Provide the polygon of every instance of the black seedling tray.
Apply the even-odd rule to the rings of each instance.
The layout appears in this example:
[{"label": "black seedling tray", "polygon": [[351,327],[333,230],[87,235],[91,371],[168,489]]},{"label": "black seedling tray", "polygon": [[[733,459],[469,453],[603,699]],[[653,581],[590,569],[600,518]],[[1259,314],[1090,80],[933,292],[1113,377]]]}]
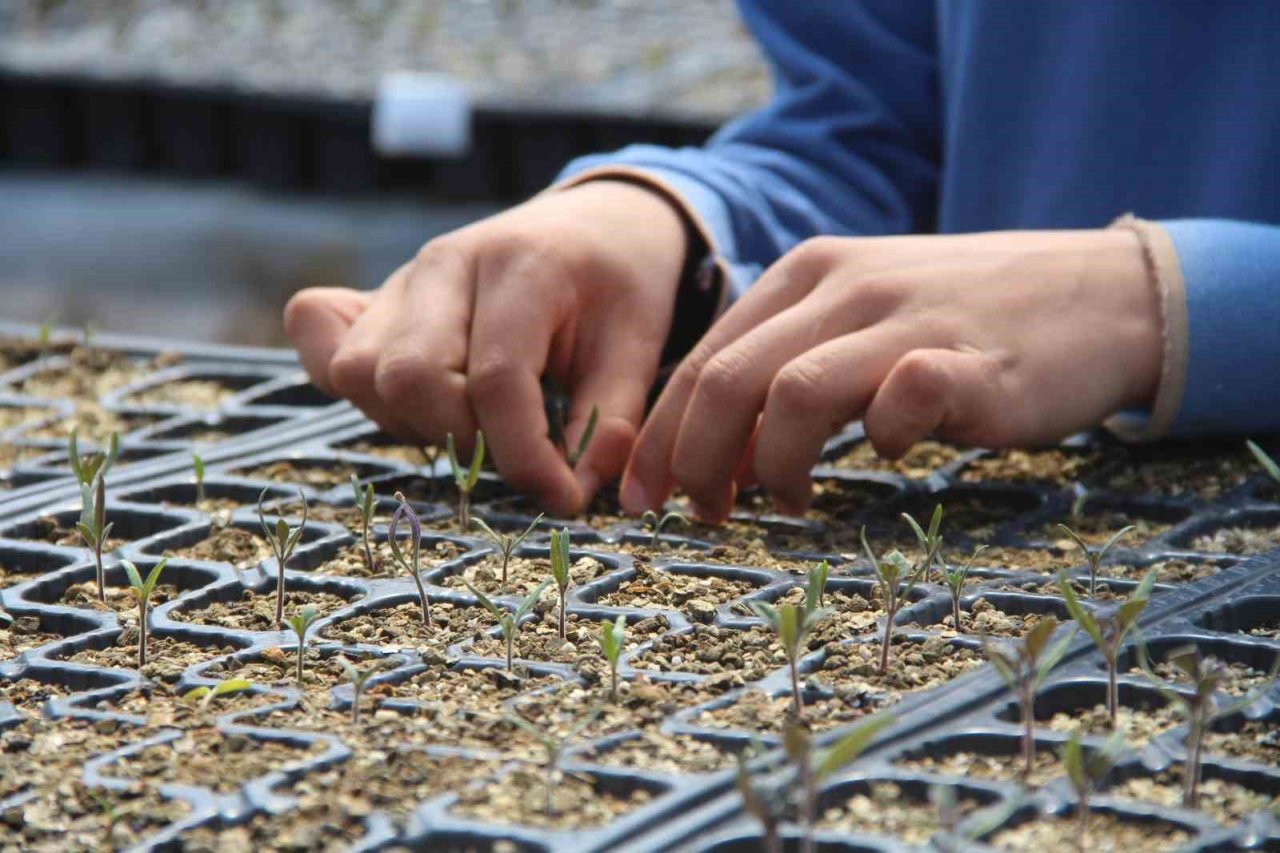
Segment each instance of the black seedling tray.
[{"label": "black seedling tray", "polygon": [[[158,786],[159,794],[188,803],[187,814],[146,839],[152,849],[178,848],[197,827],[217,831],[296,813],[299,782],[353,759],[344,731],[307,728],[302,694],[289,680],[297,640],[254,615],[273,593],[279,567],[258,548],[232,558],[200,545],[211,537],[246,544],[258,530],[256,500],[297,523],[300,491],[312,509],[305,534],[285,574],[292,608],[307,596],[322,606],[308,651],[310,668],[337,655],[383,663],[361,706],[383,726],[413,721],[416,742],[378,745],[476,765],[467,785],[410,803],[406,814],[373,807],[348,843],[355,849],[706,850],[754,850],[759,837],[734,794],[732,761],[709,761],[700,774],[616,762],[612,753],[651,738],[688,739],[725,754],[758,747],[753,765],[760,773],[786,773],[766,709],[790,696],[788,675],[776,658],[745,657],[769,647],[747,603],[793,595],[812,559],[831,561],[830,595],[870,601],[873,585],[855,533],[865,523],[878,548],[907,543],[899,512],[926,516],[938,500],[948,508],[948,553],[988,543],[964,597],[964,607],[1010,616],[1065,615],[1048,571],[1018,557],[1049,555],[1078,580],[1086,569],[1052,531],[1080,496],[1070,485],[972,477],[993,456],[966,451],[927,471],[850,469],[839,461],[863,439],[855,426],[831,444],[816,474],[822,489],[815,516],[799,522],[759,511],[749,495],[728,530],[675,526],[650,550],[650,534],[610,510],[582,519],[545,519],[516,558],[546,561],[548,530],[567,526],[586,578],[570,592],[568,612],[574,627],[624,615],[639,643],[625,651],[620,671],[629,712],[602,715],[570,746],[562,769],[605,795],[634,799],[631,809],[588,829],[526,826],[499,809],[478,819],[460,808],[474,792],[527,767],[535,748],[514,729],[493,728],[503,709],[565,718],[584,711],[601,688],[593,638],[544,654],[536,644],[517,647],[519,679],[502,677],[496,627],[457,578],[493,552],[487,540],[456,530],[449,473],[409,458],[343,405],[289,406],[293,394],[318,404],[288,358],[189,351],[180,367],[152,382],[202,371],[254,379],[218,411],[224,417],[280,417],[284,420],[209,447],[205,488],[217,505],[198,510],[190,465],[189,412],[157,410],[167,421],[126,437],[126,447],[163,450],[159,456],[113,468],[107,514],[126,543],[107,560],[109,586],[122,584],[121,558],[147,569],[168,552],[165,599],[151,613],[152,638],[209,650],[187,667],[148,667],[90,665],[84,658],[119,645],[136,618],[132,610],[101,609],[74,596],[93,575],[91,554],[72,540],[50,544],[50,529],[74,523],[80,504],[73,480],[51,467],[41,489],[16,490],[0,507],[0,604],[43,640],[0,664],[0,686],[47,684],[51,699],[42,709],[0,700],[0,731],[20,729],[32,714],[83,721],[120,733],[120,743],[84,764],[84,782],[122,790],[134,783],[119,772],[133,754],[194,738],[192,725],[156,723],[120,707],[131,696],[189,690],[257,665],[280,666],[284,677],[260,680],[232,711],[216,714],[200,736],[298,748],[304,755],[219,792],[213,779]],[[1144,530],[1106,560],[1103,587],[1123,595],[1146,565],[1161,567],[1161,581],[1141,629],[1155,656],[1188,638],[1224,658],[1259,668],[1280,642],[1237,634],[1273,617],[1280,598],[1280,554],[1243,557],[1220,550],[1247,540],[1216,532],[1238,526],[1270,527],[1280,521],[1280,503],[1260,476],[1229,477],[1213,496],[1132,494],[1116,472],[1143,452],[1092,473],[1083,518],[1104,514],[1117,526],[1136,519]],[[911,756],[1008,750],[1019,732],[1006,690],[988,666],[979,664],[946,682],[904,694],[892,705],[897,722],[823,794],[829,804],[892,781],[907,800],[923,801],[930,783],[952,782],[985,807],[1002,808],[1018,790],[1011,782],[942,775],[903,764]],[[383,541],[395,491],[404,491],[423,517],[423,578],[438,624],[432,635],[415,626],[417,586],[390,564],[371,576],[354,561],[351,475],[374,486],[379,498],[374,540]],[[875,613],[803,660],[805,700],[848,722],[879,706],[882,692],[851,690],[845,675],[880,635]],[[938,583],[925,583],[898,615],[894,654],[917,652],[977,660],[979,639],[947,630],[951,601]],[[1185,828],[1201,851],[1278,843],[1275,820],[1259,813],[1222,828],[1198,815],[1103,797],[1098,804],[1127,820],[1169,822]],[[1040,695],[1043,714],[1098,697],[1104,678],[1092,649],[1081,638]],[[467,718],[490,739],[451,742],[460,724],[436,718],[450,679],[491,679],[502,701]],[[497,529],[521,530],[532,521],[534,508],[486,473],[473,510]],[[1175,728],[1126,755],[1111,782],[1158,772],[1180,758]],[[1069,808],[1065,786],[1053,781],[1007,815],[1008,824]],[[1214,758],[1205,773],[1273,787],[1277,768]],[[820,833],[822,850],[901,849],[891,837]],[[1272,694],[1223,726],[1280,719]],[[701,656],[719,642],[740,660],[720,666],[683,653],[691,636]],[[1141,704],[1156,695],[1139,676],[1123,676],[1122,700]],[[353,690],[334,675],[328,708],[349,714]],[[424,676],[440,680],[439,694],[399,695],[396,690]],[[164,346],[102,337],[99,342],[146,357]],[[1100,439],[1079,438],[1065,452],[1094,454]],[[25,791],[0,802],[0,815],[36,794]],[[101,402],[124,412],[131,387]],[[1066,737],[1043,726],[1038,733],[1048,749]],[[519,596],[494,596],[513,609]],[[549,617],[541,604],[530,623]]]}]

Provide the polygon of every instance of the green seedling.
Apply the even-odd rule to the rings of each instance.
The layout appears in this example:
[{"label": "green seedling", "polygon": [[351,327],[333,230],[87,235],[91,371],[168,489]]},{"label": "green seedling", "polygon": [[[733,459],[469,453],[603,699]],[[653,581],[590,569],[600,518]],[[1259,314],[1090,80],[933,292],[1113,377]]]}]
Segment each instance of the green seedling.
[{"label": "green seedling", "polygon": [[965,822],[966,815],[960,805],[960,800],[955,786],[943,784],[930,784],[927,793],[928,799],[935,811],[938,829],[930,841],[930,849],[935,849],[940,853],[958,853],[972,849],[973,843],[1004,826],[1010,817],[1024,805],[1026,796],[1021,792],[1016,792],[993,805],[975,813]]},{"label": "green seedling", "polygon": [[568,450],[566,433],[570,400],[566,390],[557,382],[545,376],[542,381],[544,404],[544,412],[547,420],[548,434],[553,445],[560,449],[570,467],[574,467],[583,456],[595,432],[599,417],[599,409],[595,404],[591,408],[586,425],[575,450],[571,452]]},{"label": "green seedling", "polygon": [[483,433],[478,430],[475,437],[475,448],[468,468],[463,468],[459,463],[455,442],[452,433],[447,434],[447,452],[452,474],[459,496],[458,511],[460,528],[464,531],[470,529],[470,500],[471,494],[478,482],[485,455],[485,442]]},{"label": "green seedling", "polygon": [[117,432],[111,432],[106,451],[99,450],[82,456],[78,448],[77,430],[73,429],[68,438],[68,461],[79,485],[83,488],[91,485],[97,476],[105,476],[119,455],[119,437]]},{"label": "green seedling", "polygon": [[218,682],[212,686],[202,685],[187,691],[181,698],[185,703],[194,705],[198,701],[202,708],[207,708],[214,698],[251,689],[253,685],[246,679],[227,679]]},{"label": "green seedling", "polygon": [[1108,672],[1107,702],[1111,728],[1115,729],[1117,725],[1118,705],[1117,667],[1119,653],[1126,637],[1136,626],[1139,618],[1149,601],[1158,571],[1152,568],[1126,599],[1105,618],[1098,619],[1084,607],[1073,590],[1065,572],[1058,572],[1058,583],[1068,611],[1077,624],[1090,638],[1101,653]]},{"label": "green seedling", "polygon": [[[413,578],[418,592],[421,611],[422,624],[430,630],[433,626],[429,605],[428,594],[420,576],[421,542],[421,527],[419,518],[401,492],[396,492],[394,496],[399,503],[390,520],[387,536],[392,556],[396,563]],[[410,529],[410,556],[406,557],[400,546],[398,536],[398,527],[402,520],[408,521]]]},{"label": "green seedling", "polygon": [[570,467],[575,467],[583,456],[594,434],[599,418],[599,411],[597,405],[592,405],[586,426],[574,451],[565,455]]},{"label": "green seedling", "polygon": [[862,547],[875,572],[886,615],[879,666],[879,673],[884,676],[888,672],[893,628],[896,615],[926,571],[932,560],[932,555],[927,551],[921,560],[913,564],[895,548],[882,559],[877,559],[867,540],[865,526],[859,531]]},{"label": "green seedling", "polygon": [[82,330],[82,347],[87,350],[91,348],[91,343],[93,331],[93,326],[92,321],[86,320],[83,325]]},{"label": "green seedling", "polygon": [[305,496],[299,488],[298,495],[302,505],[302,516],[300,524],[296,527],[291,527],[283,517],[277,517],[274,527],[266,521],[263,503],[269,489],[264,488],[259,497],[257,505],[258,518],[265,537],[268,542],[277,561],[277,577],[275,611],[275,618],[278,630],[283,630],[284,626],[283,610],[285,586],[285,574],[288,563],[301,539],[307,522],[308,506]]},{"label": "green seedling", "polygon": [[314,605],[306,605],[301,611],[290,618],[287,623],[298,639],[296,677],[297,682],[300,686],[303,681],[303,672],[307,635],[314,622],[320,617]]},{"label": "green seedling", "polygon": [[762,845],[765,853],[782,853],[782,846],[778,830],[784,816],[782,806],[785,799],[763,785],[758,786],[752,778],[748,764],[749,755],[744,752],[735,753],[736,765],[736,786],[742,800],[743,809],[760,823],[764,837]]},{"label": "green seedling", "polygon": [[557,624],[559,638],[566,639],[567,632],[567,593],[572,581],[571,575],[570,534],[566,528],[558,532],[552,530],[549,547],[552,578],[557,588],[559,603]]},{"label": "green seedling", "polygon": [[1259,464],[1271,479],[1280,485],[1280,463],[1278,463],[1260,446],[1251,440],[1246,442],[1247,447]]},{"label": "green seedling", "polygon": [[122,560],[121,564],[129,583],[130,591],[138,605],[139,611],[139,633],[138,668],[146,666],[148,627],[148,613],[151,597],[158,583],[160,576],[167,564],[167,558],[163,558],[151,569],[144,581],[135,565],[130,560]]},{"label": "green seedling", "polygon": [[139,802],[117,803],[112,792],[95,789],[88,789],[87,794],[102,812],[104,823],[102,839],[104,846],[116,846],[111,843],[120,822],[140,809]]},{"label": "green seedling", "polygon": [[804,605],[784,604],[776,606],[764,601],[749,602],[750,609],[766,623],[776,636],[786,658],[790,677],[792,698],[792,714],[795,720],[803,720],[804,707],[799,675],[799,663],[807,648],[808,638],[816,624],[831,613],[830,609],[819,606],[823,598],[828,569],[825,561],[809,571]]},{"label": "green seedling", "polygon": [[343,656],[339,656],[338,661],[353,689],[352,710],[352,724],[358,726],[360,722],[360,709],[362,694],[366,684],[378,671],[377,666],[369,666],[363,669],[359,669],[353,665]]},{"label": "green seedling", "polygon": [[961,617],[961,601],[963,593],[963,589],[975,561],[988,546],[980,544],[962,567],[952,568],[942,564],[941,571],[943,581],[950,595],[952,608],[953,624],[957,633],[964,633]]},{"label": "green seedling", "polygon": [[40,349],[46,349],[50,343],[52,332],[52,321],[47,320],[39,326],[37,342]]},{"label": "green seedling", "polygon": [[1089,594],[1091,598],[1096,596],[1097,592],[1096,588],[1100,565],[1108,552],[1117,544],[1120,539],[1136,528],[1132,525],[1126,526],[1114,534],[1100,547],[1092,547],[1073,529],[1060,523],[1058,527],[1074,541],[1085,557],[1089,568]]},{"label": "green seedling", "polygon": [[1187,721],[1187,732],[1184,744],[1182,806],[1191,809],[1198,808],[1205,736],[1215,721],[1243,710],[1273,688],[1280,670],[1280,653],[1276,657],[1265,681],[1243,696],[1225,704],[1220,704],[1219,697],[1230,675],[1230,668],[1226,663],[1212,656],[1202,656],[1195,644],[1179,647],[1169,652],[1165,660],[1173,669],[1176,683],[1186,683],[1191,689],[1186,693],[1172,689],[1152,671],[1145,644],[1139,643],[1137,651],[1139,665],[1147,678],[1166,700],[1173,704]]},{"label": "green seedling", "polygon": [[656,550],[660,542],[659,538],[663,530],[671,525],[677,523],[683,526],[688,526],[689,520],[685,515],[677,511],[670,511],[660,516],[652,510],[646,510],[641,517],[641,527],[652,532],[649,544],[650,549]]},{"label": "green seedling", "polygon": [[1081,742],[1081,732],[1075,729],[1061,751],[1061,761],[1069,782],[1076,795],[1077,838],[1076,845],[1080,853],[1090,849],[1087,843],[1088,820],[1091,798],[1101,787],[1114,766],[1117,757],[1124,747],[1123,732],[1114,732],[1100,748],[1086,751]]},{"label": "green seedling", "polygon": [[1034,704],[1036,694],[1053,668],[1061,661],[1075,635],[1073,630],[1051,645],[1049,641],[1059,623],[1055,617],[1048,616],[1037,624],[1015,644],[999,645],[984,641],[984,652],[998,673],[1014,693],[1020,708],[1023,726],[1022,749],[1023,766],[1022,777],[1024,785],[1029,783],[1035,760],[1035,727]]},{"label": "green seedling", "polygon": [[560,765],[565,751],[571,742],[598,717],[602,709],[595,706],[568,727],[564,734],[558,736],[544,731],[525,719],[513,713],[503,714],[506,720],[533,737],[544,749],[546,758],[545,801],[544,810],[549,815],[554,813],[553,802],[553,792],[561,776]]},{"label": "green seedling", "polygon": [[895,721],[895,716],[883,713],[868,717],[856,724],[844,735],[827,749],[814,750],[810,731],[803,722],[793,719],[785,723],[783,735],[784,750],[793,769],[802,800],[800,809],[804,822],[805,832],[801,847],[802,853],[810,853],[813,849],[813,834],[820,788],[827,779],[852,762],[863,752],[878,733]]},{"label": "green seedling", "polygon": [[626,627],[626,620],[624,615],[618,615],[614,621],[606,621],[602,623],[602,630],[599,642],[604,657],[609,667],[610,673],[610,700],[616,704],[618,691],[618,669],[621,653],[624,646]]},{"label": "green seedling", "polygon": [[377,569],[370,542],[370,533],[375,513],[375,499],[374,488],[372,484],[366,484],[362,489],[355,474],[351,474],[351,480],[354,496],[354,504],[360,516],[362,524],[361,537],[366,567],[371,574]]},{"label": "green seedling", "polygon": [[102,470],[97,470],[92,479],[92,485],[81,483],[82,506],[79,520],[76,525],[77,532],[86,546],[93,551],[95,562],[95,574],[100,602],[106,603],[105,586],[105,572],[103,564],[103,551],[107,543],[113,524],[106,522],[106,486]]},{"label": "green seedling", "polygon": [[197,505],[202,504],[205,500],[205,488],[204,484],[205,472],[205,465],[203,459],[197,454],[193,453],[192,458],[196,489],[196,501]]},{"label": "green seedling", "polygon": [[502,558],[501,583],[504,590],[508,582],[508,570],[510,560],[518,548],[536,528],[543,518],[543,514],[539,514],[524,531],[518,535],[497,533],[482,519],[478,517],[474,519],[474,523],[479,527],[484,535],[491,541]]},{"label": "green seedling", "polygon": [[514,644],[520,630],[522,621],[534,608],[544,592],[552,581],[548,577],[523,600],[514,613],[499,606],[464,579],[464,584],[484,608],[496,618],[505,643],[506,659],[506,671],[511,673],[513,666],[513,654]]},{"label": "green seedling", "polygon": [[924,565],[923,574],[923,579],[927,581],[934,565],[939,564],[939,558],[942,552],[943,539],[939,532],[944,512],[943,505],[937,504],[931,517],[927,531],[911,515],[905,512],[901,514],[902,519],[908,524],[916,538],[923,553],[922,560]]}]

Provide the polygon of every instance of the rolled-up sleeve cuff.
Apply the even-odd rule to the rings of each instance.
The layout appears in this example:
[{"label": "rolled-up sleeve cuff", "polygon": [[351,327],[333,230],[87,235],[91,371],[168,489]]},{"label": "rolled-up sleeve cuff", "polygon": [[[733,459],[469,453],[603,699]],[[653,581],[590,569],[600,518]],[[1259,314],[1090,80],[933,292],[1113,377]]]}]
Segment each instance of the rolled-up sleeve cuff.
[{"label": "rolled-up sleeve cuff", "polygon": [[1159,385],[1150,412],[1128,411],[1118,413],[1107,420],[1104,425],[1122,439],[1133,441],[1152,440],[1168,434],[1173,428],[1182,405],[1186,385],[1188,352],[1187,302],[1184,277],[1176,248],[1168,233],[1157,223],[1126,215],[1114,222],[1111,227],[1133,231],[1141,246],[1150,285],[1155,290],[1161,323],[1162,361]]}]

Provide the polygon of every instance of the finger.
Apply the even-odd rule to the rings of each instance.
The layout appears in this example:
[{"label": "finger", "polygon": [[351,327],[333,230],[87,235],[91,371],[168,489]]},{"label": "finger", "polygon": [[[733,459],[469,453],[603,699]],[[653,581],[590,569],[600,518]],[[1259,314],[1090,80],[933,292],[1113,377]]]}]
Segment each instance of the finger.
[{"label": "finger", "polygon": [[942,438],[966,444],[979,442],[1001,444],[1002,435],[1014,435],[1018,429],[1015,407],[1001,405],[1002,401],[1016,399],[1007,387],[1008,375],[997,358],[980,352],[943,349],[921,349],[908,352],[894,365],[869,406],[864,421],[865,432],[878,454],[888,458],[899,458],[914,444],[932,433]]},{"label": "finger", "polygon": [[758,480],[754,470],[754,459],[758,438],[758,423],[742,456],[739,460],[735,468],[734,476],[735,492],[739,492],[757,484]]},{"label": "finger", "polygon": [[379,397],[375,383],[375,371],[384,345],[402,310],[402,293],[409,269],[408,265],[397,270],[375,293],[368,307],[356,319],[342,339],[328,366],[328,374],[331,385],[340,396],[350,401],[385,430],[404,440],[416,440],[417,436],[406,421],[397,416],[393,405]]},{"label": "finger", "polygon": [[648,392],[656,376],[662,343],[660,336],[626,332],[626,318],[620,318],[623,329],[605,328],[598,347],[584,347],[586,374],[574,384],[572,408],[566,434],[569,449],[576,448],[587,426],[593,405],[599,409],[598,421],[590,441],[574,469],[583,502],[589,502],[601,485],[617,476],[622,470],[632,449],[643,415]]},{"label": "finger", "polygon": [[433,249],[429,247],[421,252],[399,291],[399,307],[392,317],[378,356],[374,374],[374,387],[381,404],[394,409],[396,416],[425,441],[439,446],[445,443],[447,433],[455,434],[460,450],[469,451],[476,426],[466,394],[467,349],[474,288],[472,265],[464,254],[448,249]]},{"label": "finger", "polygon": [[886,323],[826,342],[789,362],[778,372],[769,389],[755,451],[755,470],[759,481],[783,513],[798,515],[806,510],[812,498],[811,468],[818,460],[825,442],[848,422],[863,415],[882,380],[908,346],[905,330]]},{"label": "finger", "polygon": [[284,331],[298,352],[300,362],[314,385],[330,396],[338,396],[328,378],[328,365],[342,338],[356,319],[370,304],[372,294],[348,288],[317,287],[301,290],[289,299],[284,311]]},{"label": "finger", "polygon": [[762,322],[793,305],[809,293],[833,263],[828,242],[814,240],[791,252],[767,271],[748,293],[717,321],[674,372],[643,426],[623,477],[621,500],[628,513],[638,514],[647,509],[659,510],[676,485],[672,469],[672,458],[686,407],[703,369],[719,351]]},{"label": "finger", "polygon": [[468,361],[468,398],[501,474],[512,487],[531,494],[551,512],[565,514],[574,512],[582,503],[580,488],[558,448],[550,441],[544,402],[539,379],[545,370],[555,331],[570,317],[572,306],[564,303],[564,286],[555,284],[553,272],[517,262],[495,272],[497,283],[478,289],[472,324],[472,341]]},{"label": "finger", "polygon": [[773,380],[783,366],[820,343],[861,328],[863,321],[855,303],[850,303],[846,295],[829,288],[810,293],[805,299],[755,327],[725,347],[709,361],[698,378],[683,417],[672,454],[672,471],[680,487],[688,494],[704,521],[717,522],[726,518],[733,502],[733,474],[754,432]]}]

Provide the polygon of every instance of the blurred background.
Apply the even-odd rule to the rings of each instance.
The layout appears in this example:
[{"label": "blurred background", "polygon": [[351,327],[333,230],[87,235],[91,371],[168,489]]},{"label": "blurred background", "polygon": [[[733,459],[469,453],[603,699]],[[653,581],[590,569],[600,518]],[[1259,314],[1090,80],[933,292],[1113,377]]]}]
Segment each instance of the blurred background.
[{"label": "blurred background", "polygon": [[210,341],[281,344],[280,309],[293,291],[312,284],[374,287],[427,240],[542,189],[570,157],[640,141],[672,145],[697,144],[724,120],[765,101],[768,73],[728,0],[0,0],[0,317]]}]

